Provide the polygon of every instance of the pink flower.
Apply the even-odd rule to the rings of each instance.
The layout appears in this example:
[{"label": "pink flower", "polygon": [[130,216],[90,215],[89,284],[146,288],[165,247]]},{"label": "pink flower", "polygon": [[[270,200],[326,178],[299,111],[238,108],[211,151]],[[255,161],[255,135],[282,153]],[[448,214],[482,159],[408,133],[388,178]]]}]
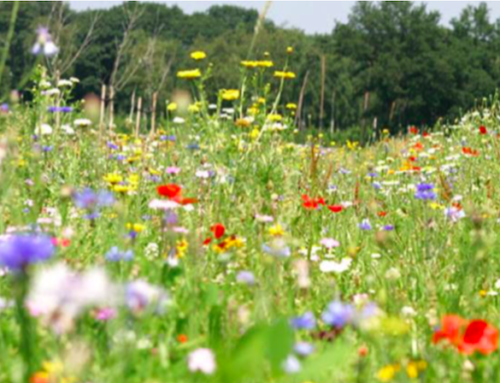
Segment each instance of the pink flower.
[{"label": "pink flower", "polygon": [[337,240],[330,238],[323,238],[320,242],[321,245],[325,246],[329,250],[333,248],[341,246],[340,245],[340,244]]},{"label": "pink flower", "polygon": [[173,166],[169,167],[167,167],[166,172],[167,174],[171,174],[175,175],[179,173],[180,173],[181,169],[177,167]]},{"label": "pink flower", "polygon": [[206,348],[199,348],[191,352],[188,356],[188,367],[191,372],[200,372],[207,375],[210,375],[214,373],[216,369],[216,364],[215,357],[213,353],[210,349]]}]

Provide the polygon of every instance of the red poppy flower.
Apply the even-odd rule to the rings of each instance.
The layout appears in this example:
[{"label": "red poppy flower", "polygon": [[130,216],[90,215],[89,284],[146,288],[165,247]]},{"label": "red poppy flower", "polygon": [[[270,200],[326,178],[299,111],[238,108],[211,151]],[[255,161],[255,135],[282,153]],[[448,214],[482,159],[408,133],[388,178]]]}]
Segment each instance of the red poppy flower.
[{"label": "red poppy flower", "polygon": [[380,211],[376,214],[380,217],[385,217],[387,214],[388,213],[384,211]]},{"label": "red poppy flower", "polygon": [[198,202],[198,199],[194,198],[183,198],[179,196],[173,199],[176,203],[177,202],[182,205],[186,205],[193,204]]},{"label": "red poppy flower", "polygon": [[487,355],[495,351],[498,347],[498,341],[499,333],[497,329],[486,321],[479,319],[468,321],[456,315],[448,315],[442,318],[442,327],[434,333],[432,341],[437,343],[444,339],[448,340],[462,354],[470,355],[477,351],[483,355]]},{"label": "red poppy flower", "polygon": [[224,225],[220,223],[217,223],[212,226],[211,227],[210,229],[214,235],[216,239],[220,239],[224,234],[225,233],[225,229]]},{"label": "red poppy flower", "polygon": [[189,340],[188,339],[187,335],[183,334],[179,334],[177,337],[178,342],[181,343],[185,343]]},{"label": "red poppy flower", "polygon": [[479,129],[480,134],[482,135],[486,135],[487,133],[487,128],[484,126],[480,126]]},{"label": "red poppy flower", "polygon": [[324,199],[320,197],[312,199],[307,195],[303,194],[301,197],[303,201],[303,207],[307,209],[316,209],[321,205],[325,205],[325,203]]},{"label": "red poppy flower", "polygon": [[457,315],[447,315],[443,317],[442,322],[441,328],[434,333],[432,340],[434,344],[439,342],[444,339],[448,340],[452,344],[458,346],[461,342],[461,330],[467,322],[466,320]]},{"label": "red poppy flower", "polygon": [[213,238],[208,237],[203,241],[203,245],[205,245],[205,246],[211,243],[212,239]]},{"label": "red poppy flower", "polygon": [[424,136],[422,137],[429,137],[430,135],[428,132],[424,131],[422,135]]},{"label": "red poppy flower", "polygon": [[334,213],[338,213],[342,211],[343,210],[343,206],[341,205],[330,205],[326,207],[328,208],[328,209]]},{"label": "red poppy flower", "polygon": [[498,341],[499,333],[497,329],[485,321],[483,320],[473,320],[468,324],[463,336],[463,340],[459,346],[459,352],[469,355],[477,351],[483,355],[487,355],[495,351],[498,347]]},{"label": "red poppy flower", "polygon": [[161,185],[157,187],[157,191],[160,196],[166,197],[170,199],[174,199],[176,197],[180,197],[180,196],[182,189],[179,185],[173,184],[169,184],[165,185]]},{"label": "red poppy flower", "polygon": [[462,150],[463,153],[467,155],[476,156],[480,155],[479,154],[479,151],[471,148],[469,147],[463,147]]},{"label": "red poppy flower", "polygon": [[418,130],[415,126],[411,126],[413,127],[410,127],[409,131],[411,132],[409,133],[416,134],[414,135],[418,134]]}]

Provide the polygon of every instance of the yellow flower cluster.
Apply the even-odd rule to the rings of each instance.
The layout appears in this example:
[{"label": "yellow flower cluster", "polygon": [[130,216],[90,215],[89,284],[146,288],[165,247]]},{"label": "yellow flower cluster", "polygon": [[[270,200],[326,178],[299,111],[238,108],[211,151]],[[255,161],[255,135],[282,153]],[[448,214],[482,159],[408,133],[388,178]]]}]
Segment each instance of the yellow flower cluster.
[{"label": "yellow flower cluster", "polygon": [[201,77],[201,71],[198,69],[194,69],[192,70],[186,70],[180,71],[177,73],[177,77],[182,79],[186,79],[190,80],[191,79],[195,79]]},{"label": "yellow flower cluster", "polygon": [[280,224],[277,224],[269,228],[269,234],[276,237],[282,236],[286,233],[285,232]]},{"label": "yellow flower cluster", "polygon": [[284,79],[294,79],[296,78],[296,74],[294,72],[288,71],[275,71],[274,73],[274,77]]},{"label": "yellow flower cluster", "polygon": [[240,91],[235,89],[230,89],[226,90],[223,90],[222,93],[222,98],[227,101],[232,101],[237,100],[240,96]]},{"label": "yellow flower cluster", "polygon": [[[380,369],[377,374],[377,379],[382,382],[389,382],[394,379],[396,375],[401,369],[401,365],[398,363],[388,365]],[[427,362],[423,360],[419,360],[417,361],[409,361],[406,365],[406,373],[409,379],[418,379],[419,374],[427,368]]]},{"label": "yellow flower cluster", "polygon": [[273,61],[269,60],[254,60],[248,61],[250,60],[246,60],[241,62],[241,65],[247,68],[269,68],[274,66],[274,65]]},{"label": "yellow flower cluster", "polygon": [[193,60],[199,61],[205,59],[207,56],[205,52],[201,51],[194,51],[196,52],[192,52],[190,56]]},{"label": "yellow flower cluster", "polygon": [[176,254],[178,258],[180,258],[184,257],[186,253],[189,246],[188,242],[184,239],[183,239],[176,242]]}]

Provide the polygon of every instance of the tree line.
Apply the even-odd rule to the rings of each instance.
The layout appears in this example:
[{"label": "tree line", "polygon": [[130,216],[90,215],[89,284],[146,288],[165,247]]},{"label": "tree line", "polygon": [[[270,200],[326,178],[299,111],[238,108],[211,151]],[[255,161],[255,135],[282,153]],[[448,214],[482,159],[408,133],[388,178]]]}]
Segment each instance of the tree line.
[{"label": "tree line", "polygon": [[[4,95],[14,89],[22,91],[30,88],[26,80],[39,59],[31,54],[37,25],[48,26],[61,53],[49,64],[63,77],[75,76],[81,80],[75,92],[79,98],[91,93],[100,95],[102,84],[113,87],[117,113],[126,113],[130,107],[133,93],[140,94],[147,106],[156,92],[161,106],[178,89],[186,88],[186,84],[175,77],[177,71],[194,67],[189,54],[200,49],[208,54],[206,66],[210,65],[211,77],[207,83],[207,92],[214,95],[221,89],[239,87],[242,60],[263,58],[266,54],[275,64],[273,69],[280,70],[287,58],[287,47],[294,47],[294,53],[289,59],[289,69],[296,73],[296,79],[287,83],[283,95],[283,102],[296,102],[302,98],[299,120],[302,125],[334,130],[354,132],[368,126],[387,127],[393,132],[405,130],[409,125],[429,126],[440,120],[451,120],[483,98],[493,94],[500,83],[500,20],[492,21],[486,4],[468,6],[446,27],[440,21],[440,13],[427,10],[425,4],[405,2],[360,2],[353,6],[347,22],[336,24],[331,33],[310,35],[298,29],[281,27],[265,18],[265,13],[228,5],[213,6],[207,11],[186,15],[179,7],[158,3],[129,2],[104,10],[73,11],[63,2],[22,2],[18,7],[14,28],[0,84],[0,93]],[[5,41],[12,23],[13,3],[3,2],[0,6],[0,38]]]}]

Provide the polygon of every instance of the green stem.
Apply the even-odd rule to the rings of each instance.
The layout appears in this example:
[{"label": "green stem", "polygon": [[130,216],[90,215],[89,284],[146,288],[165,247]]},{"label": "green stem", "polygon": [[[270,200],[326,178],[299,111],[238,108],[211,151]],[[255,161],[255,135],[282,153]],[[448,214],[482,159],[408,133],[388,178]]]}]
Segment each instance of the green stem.
[{"label": "green stem", "polygon": [[11,17],[8,32],[6,38],[4,47],[0,61],[0,84],[2,83],[2,79],[7,59],[9,54],[11,42],[13,37],[16,21],[20,5],[20,1],[15,1],[12,5]]},{"label": "green stem", "polygon": [[20,352],[23,362],[23,382],[29,382],[31,376],[35,371],[34,334],[32,321],[24,306],[25,299],[27,295],[29,287],[29,278],[27,273],[24,271],[17,277],[16,284],[17,282],[16,300],[16,314],[20,329]]}]

